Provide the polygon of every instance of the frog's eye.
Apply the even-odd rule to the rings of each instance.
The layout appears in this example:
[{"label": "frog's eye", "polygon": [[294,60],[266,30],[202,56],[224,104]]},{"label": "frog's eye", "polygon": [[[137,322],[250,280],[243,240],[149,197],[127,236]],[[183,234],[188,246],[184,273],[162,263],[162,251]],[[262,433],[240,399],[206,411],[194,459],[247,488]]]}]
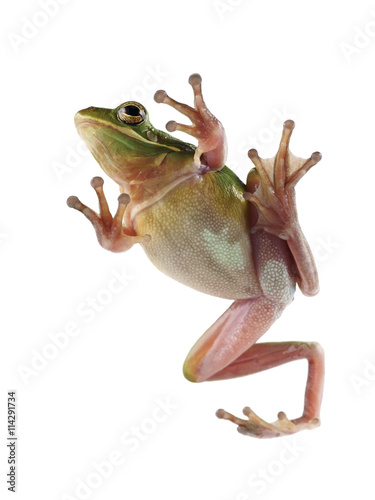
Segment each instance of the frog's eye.
[{"label": "frog's eye", "polygon": [[120,121],[126,124],[133,125],[138,125],[143,123],[146,118],[146,112],[142,105],[136,102],[130,101],[125,103],[124,103],[118,111],[117,116]]}]

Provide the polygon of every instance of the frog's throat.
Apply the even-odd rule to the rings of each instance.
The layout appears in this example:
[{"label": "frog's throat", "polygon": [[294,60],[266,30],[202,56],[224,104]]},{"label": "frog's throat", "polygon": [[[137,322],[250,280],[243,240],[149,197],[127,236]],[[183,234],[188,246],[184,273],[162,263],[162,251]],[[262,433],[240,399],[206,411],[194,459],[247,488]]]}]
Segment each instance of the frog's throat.
[{"label": "frog's throat", "polygon": [[143,211],[147,209],[153,205],[161,201],[163,197],[167,195],[170,191],[174,189],[178,186],[193,184],[203,181],[202,174],[197,171],[190,173],[185,175],[171,182],[157,192],[153,197],[141,202],[130,202],[125,213],[124,222],[125,227],[135,229],[136,217]]}]

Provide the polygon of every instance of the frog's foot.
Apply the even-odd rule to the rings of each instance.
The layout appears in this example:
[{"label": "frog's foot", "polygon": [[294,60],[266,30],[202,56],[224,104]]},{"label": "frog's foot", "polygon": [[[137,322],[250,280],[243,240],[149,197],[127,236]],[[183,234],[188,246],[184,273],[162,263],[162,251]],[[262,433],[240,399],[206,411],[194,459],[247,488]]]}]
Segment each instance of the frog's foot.
[{"label": "frog's foot", "polygon": [[278,152],[274,158],[268,159],[261,159],[255,149],[249,150],[249,156],[256,168],[251,170],[247,179],[247,191],[243,196],[256,207],[256,214],[252,214],[252,232],[262,229],[282,239],[286,240],[295,262],[297,270],[297,282],[303,294],[311,296],[319,292],[319,282],[316,268],[311,251],[299,225],[296,206],[295,193],[295,186],[311,167],[320,161],[322,155],[318,152],[314,152],[309,159],[304,159],[294,156],[289,150],[289,144],[294,125],[293,120],[289,120],[284,123],[282,136]]},{"label": "frog's foot", "polygon": [[96,232],[97,238],[102,247],[113,252],[120,252],[128,250],[133,244],[150,241],[150,235],[136,236],[126,234],[122,224],[123,219],[126,208],[130,201],[130,196],[124,193],[118,197],[118,207],[114,217],[111,215],[103,189],[104,180],[100,177],[94,177],[91,181],[91,185],[95,190],[98,196],[100,211],[99,215],[94,211],[85,205],[75,196],[70,196],[67,200],[67,205],[83,213],[92,224]]},{"label": "frog's foot", "polygon": [[244,407],[243,412],[247,419],[238,418],[222,409],[217,410],[216,414],[218,418],[228,420],[238,425],[237,430],[242,434],[258,438],[270,438],[293,434],[302,430],[309,429],[313,429],[319,426],[320,422],[319,418],[309,419],[303,417],[293,420],[289,420],[286,416],[284,412],[279,412],[277,420],[272,423],[268,423],[255,414],[249,407]]},{"label": "frog's foot", "polygon": [[154,98],[157,103],[166,103],[190,119],[193,125],[185,125],[172,121],[168,122],[166,126],[167,130],[171,132],[178,130],[186,133],[198,139],[198,146],[195,152],[194,158],[194,162],[198,169],[201,165],[208,171],[217,170],[223,167],[225,163],[227,154],[227,146],[225,132],[221,123],[208,109],[203,99],[201,87],[201,76],[198,74],[192,74],[189,78],[189,84],[192,86],[194,94],[194,108],[170,98],[164,90],[160,90],[156,92]]},{"label": "frog's foot", "polygon": [[307,159],[296,157],[289,150],[289,142],[295,125],[292,120],[287,120],[284,124],[282,136],[278,152],[275,157],[268,159],[261,159],[255,149],[251,149],[247,154],[256,167],[249,174],[247,182],[247,192],[243,196],[257,208],[258,220],[253,230],[260,228],[281,238],[288,240],[293,233],[294,228],[298,222],[295,201],[295,185],[307,172],[313,166],[321,160],[320,152],[315,152]]}]

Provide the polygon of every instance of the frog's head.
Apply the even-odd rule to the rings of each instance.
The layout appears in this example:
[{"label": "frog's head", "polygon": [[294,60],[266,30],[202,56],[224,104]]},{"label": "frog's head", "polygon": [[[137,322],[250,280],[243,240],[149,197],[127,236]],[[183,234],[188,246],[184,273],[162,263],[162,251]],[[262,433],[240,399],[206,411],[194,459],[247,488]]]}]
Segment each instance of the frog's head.
[{"label": "frog's head", "polygon": [[178,151],[192,152],[195,148],[153,127],[149,120],[147,111],[142,104],[132,101],[128,101],[113,109],[90,107],[80,111],[75,116],[75,124],[79,134],[86,144],[91,152],[102,168],[110,177],[121,185],[125,186],[132,183],[142,182],[146,179],[152,177],[167,154]]}]

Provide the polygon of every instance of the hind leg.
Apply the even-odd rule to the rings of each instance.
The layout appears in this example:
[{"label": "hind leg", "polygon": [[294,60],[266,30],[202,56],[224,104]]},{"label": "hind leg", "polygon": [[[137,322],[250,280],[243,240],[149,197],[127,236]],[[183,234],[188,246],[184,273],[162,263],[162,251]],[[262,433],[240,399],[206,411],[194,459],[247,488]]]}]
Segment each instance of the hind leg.
[{"label": "hind leg", "polygon": [[275,437],[285,434],[291,434],[304,429],[311,429],[320,425],[319,416],[323,390],[324,376],[324,354],[320,345],[315,342],[282,342],[278,343],[263,343],[254,345],[232,363],[208,380],[221,380],[255,373],[299,359],[308,359],[308,374],[305,395],[304,409],[301,417],[292,420],[288,420],[284,412],[279,412],[277,421],[269,424],[257,416],[249,407],[245,407],[243,412],[247,419],[238,418],[224,410],[217,410],[217,417],[229,420],[238,425],[238,431],[244,434],[256,437]]},{"label": "hind leg", "polygon": [[185,377],[194,382],[211,381],[238,377],[262,371],[298,359],[308,359],[309,367],[306,388],[304,410],[301,417],[293,420],[287,419],[284,413],[280,411],[277,422],[269,423],[261,419],[248,406],[244,410],[247,420],[238,418],[223,410],[218,410],[217,417],[229,420],[238,425],[238,429],[241,433],[260,438],[265,437],[277,437],[320,426],[319,415],[323,389],[324,371],[324,355],[320,345],[316,343],[289,342],[254,344],[281,314],[284,306],[264,297],[253,299],[236,301],[198,341],[190,352],[184,364]]}]

